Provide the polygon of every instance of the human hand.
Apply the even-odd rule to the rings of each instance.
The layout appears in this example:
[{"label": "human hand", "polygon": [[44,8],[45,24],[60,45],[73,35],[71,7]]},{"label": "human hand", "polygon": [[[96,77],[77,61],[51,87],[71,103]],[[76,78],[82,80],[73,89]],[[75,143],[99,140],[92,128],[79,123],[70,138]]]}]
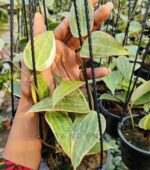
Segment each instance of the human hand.
[{"label": "human hand", "polygon": [[[82,63],[82,58],[81,60],[80,54],[75,52],[80,46],[80,44],[79,39],[76,38],[71,35],[71,33],[69,25],[69,19],[67,16],[61,23],[54,31],[55,38],[56,40],[56,54],[55,59],[52,65],[46,70],[40,73],[45,78],[50,88],[51,94],[51,96],[56,86],[54,78],[55,74],[65,80],[84,80],[84,78],[82,74],[82,71],[78,68],[80,67]],[[102,22],[106,20],[108,18],[113,7],[113,4],[109,2],[109,3],[106,4],[101,6],[94,14],[94,22],[93,26],[92,31],[96,30]],[[45,31],[45,26],[43,17],[39,12],[35,14],[33,30],[34,36],[39,34]],[[28,78],[23,75],[22,76],[21,82],[22,88],[22,95],[28,98],[31,98],[31,81],[27,79]],[[105,76],[110,73],[110,70],[106,68],[100,67],[102,68],[97,68],[95,69],[95,73],[96,77],[101,77]],[[91,69],[87,69],[87,73],[89,80],[91,77]],[[24,64],[23,62],[23,66],[22,68],[24,72],[28,72],[28,70]],[[98,0],[92,0],[93,5],[97,4]],[[84,40],[87,38],[85,37],[82,39]]]}]

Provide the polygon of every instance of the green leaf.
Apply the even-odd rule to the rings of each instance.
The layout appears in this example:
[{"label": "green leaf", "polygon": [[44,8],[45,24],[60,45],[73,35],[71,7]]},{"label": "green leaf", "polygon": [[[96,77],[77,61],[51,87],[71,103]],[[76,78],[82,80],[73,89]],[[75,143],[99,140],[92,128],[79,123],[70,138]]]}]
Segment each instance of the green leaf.
[{"label": "green leaf", "polygon": [[100,98],[99,99],[112,101],[117,102],[121,103],[120,102],[124,103],[126,98],[126,93],[125,92],[122,94],[118,94],[113,96],[110,94],[106,93],[102,94]]},{"label": "green leaf", "polygon": [[108,88],[110,89],[113,95],[114,95],[114,93],[119,83],[122,79],[122,75],[117,71],[114,71],[108,75],[107,76],[103,78],[103,80]]},{"label": "green leaf", "polygon": [[[76,0],[77,7],[79,19],[81,31],[81,35],[84,36],[88,35],[87,34],[87,25],[86,18],[85,9],[84,0]],[[77,24],[76,18],[75,11],[73,3],[72,2],[72,6],[70,12],[70,27],[72,35],[77,38],[79,37],[78,29]],[[88,5],[89,3],[88,8],[89,11],[90,25],[92,29],[93,21],[93,15],[94,11],[93,6],[91,0],[88,0]]]},{"label": "green leaf", "polygon": [[3,48],[5,43],[4,42],[1,38],[0,40],[0,52]]},{"label": "green leaf", "polygon": [[132,93],[131,101],[133,105],[140,97],[141,97],[150,91],[150,81],[148,81],[144,83],[134,90],[133,95]]},{"label": "green leaf", "polygon": [[62,80],[62,78],[56,75],[54,75],[55,81],[57,86],[61,84]]},{"label": "green leaf", "polygon": [[140,121],[138,126],[142,129],[146,130],[150,130],[150,112],[149,114],[142,118]]},{"label": "green leaf", "polygon": [[129,61],[128,58],[127,58],[123,56],[119,57],[115,60],[116,64],[116,65],[118,69],[125,78],[127,81],[129,79],[132,69]]},{"label": "green leaf", "polygon": [[138,46],[134,45],[129,45],[131,46],[125,46],[129,51],[132,57],[135,57],[138,49]]},{"label": "green leaf", "polygon": [[116,34],[116,39],[119,43],[123,44],[122,43],[124,39],[125,33],[120,33]]},{"label": "green leaf", "polygon": [[[74,169],[76,169],[82,160],[83,158],[96,143],[99,139],[99,128],[98,123],[97,114],[95,111],[91,111],[89,114],[78,119],[78,116],[77,119],[75,121],[73,129],[72,136],[71,149],[72,147],[71,154],[71,158]],[[101,116],[102,130],[104,134],[104,132],[106,127],[106,123],[105,119],[102,114]]]},{"label": "green leaf", "polygon": [[66,112],[66,114],[59,112],[47,112],[45,115],[45,117],[46,121],[52,130],[54,135],[55,135],[56,139],[63,149],[68,156],[69,158],[71,154],[71,134],[72,132],[73,124],[70,118]]},{"label": "green leaf", "polygon": [[132,21],[129,28],[129,32],[136,33],[140,32],[142,29],[141,24],[140,23],[136,21]]},{"label": "green leaf", "polygon": [[[99,153],[101,151],[100,147],[100,143],[98,141],[93,148],[89,151],[87,155],[91,155]],[[103,145],[103,151],[106,151],[111,149],[115,149],[115,147],[106,142],[104,142]]]},{"label": "green leaf", "polygon": [[39,112],[48,111],[52,112],[56,111],[71,112],[76,113],[85,114],[89,113],[90,110],[87,102],[83,94],[80,90],[77,90],[64,97],[58,104],[53,107],[52,97],[49,97],[34,105],[29,111],[30,112]]},{"label": "green leaf", "polygon": [[[54,32],[48,31],[34,37],[35,56],[36,70],[39,71],[43,71],[50,67],[54,60],[56,51],[56,45],[53,33]],[[31,42],[29,42],[26,47],[25,49],[23,58],[26,65],[30,70],[33,70],[32,59],[31,46]]]},{"label": "green leaf", "polygon": [[110,95],[112,94],[105,93],[101,95],[99,99],[112,101],[116,102],[120,102],[120,100],[119,100],[114,96]]},{"label": "green leaf", "polygon": [[[116,56],[125,55],[130,55],[129,51],[126,49],[119,43],[110,35],[101,31],[96,31],[92,33],[92,39],[93,51],[93,55],[95,59],[101,58],[104,57]],[[89,49],[88,40],[86,40],[83,45],[80,55],[84,58],[89,58]]]},{"label": "green leaf", "polygon": [[27,43],[27,40],[28,39],[24,38],[20,40],[19,43],[19,47],[21,50],[25,50],[24,49]]},{"label": "green leaf", "polygon": [[[98,125],[97,114],[95,111],[91,111],[88,115],[77,116],[74,123],[73,124],[68,114],[61,113],[59,112],[55,112],[51,113],[47,112],[45,116],[47,122],[51,128],[59,144],[60,144],[64,151],[70,158],[74,168],[75,169],[78,167],[81,162],[83,158],[95,145],[98,142],[99,138],[99,130]],[[101,114],[102,130],[104,133],[106,126],[106,122],[103,116]]]},{"label": "green leaf", "polygon": [[150,102],[146,103],[144,105],[144,110],[145,112],[149,112],[150,110]]},{"label": "green leaf", "polygon": [[70,81],[64,81],[58,86],[57,86],[56,90],[55,90],[52,98],[53,102],[53,107],[61,101],[59,100],[61,100],[66,96],[74,91],[83,85],[84,85],[84,82],[82,81],[78,81],[72,80]]},{"label": "green leaf", "polygon": [[[45,79],[39,74],[37,76],[37,80],[38,94],[40,101],[44,99],[45,98],[46,98],[50,96],[50,92],[49,87]],[[36,103],[37,102],[36,97],[36,92],[33,86],[32,85],[32,89],[31,89],[33,101]]]},{"label": "green leaf", "polygon": [[150,102],[150,92],[148,92],[146,93],[136,100],[133,104],[136,105],[142,105],[147,103]]},{"label": "green leaf", "polygon": [[14,87],[14,94],[13,92],[14,96],[21,97],[21,87],[20,83],[16,82],[13,83]]},{"label": "green leaf", "polygon": [[22,61],[22,55],[23,54],[19,53],[20,54],[16,53],[14,58],[13,61],[14,62],[16,62],[17,63]]}]

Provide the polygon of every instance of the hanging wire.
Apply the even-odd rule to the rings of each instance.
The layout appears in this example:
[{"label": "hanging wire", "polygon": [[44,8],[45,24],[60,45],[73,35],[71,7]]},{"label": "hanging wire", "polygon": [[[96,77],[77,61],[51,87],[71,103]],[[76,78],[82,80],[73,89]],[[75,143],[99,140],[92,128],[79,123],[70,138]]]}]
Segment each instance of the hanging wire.
[{"label": "hanging wire", "polygon": [[47,13],[45,0],[43,0],[43,3],[44,15],[45,20],[46,30],[48,30],[48,24]]},{"label": "hanging wire", "polygon": [[135,59],[134,64],[132,70],[132,72],[129,84],[127,93],[125,102],[123,112],[123,116],[124,116],[126,108],[127,108],[128,103],[130,100],[130,95],[131,97],[130,92],[131,87],[133,76],[134,76],[134,72],[138,57],[140,50],[140,48],[144,32],[146,24],[146,21],[148,16],[150,4],[150,0],[149,1],[146,6],[146,10],[142,23],[142,29],[141,34],[139,39],[138,48]]},{"label": "hanging wire", "polygon": [[149,43],[148,43],[144,54],[143,57],[140,70],[139,70],[135,80],[132,88],[127,100],[127,102],[128,104],[130,100],[135,88],[138,81],[138,79],[140,75],[140,73],[142,69],[142,67],[144,64],[147,54],[150,53],[150,41],[149,39]]},{"label": "hanging wire", "polygon": [[121,0],[119,0],[118,5],[118,9],[116,21],[115,26],[114,38],[116,36],[118,23],[120,18],[121,6]]},{"label": "hanging wire", "polygon": [[[35,54],[34,43],[33,30],[33,26],[35,11],[34,9],[36,8],[35,5],[34,1],[30,0],[29,3],[29,18],[30,34],[31,48],[32,58],[33,72],[34,84],[35,82],[35,86],[38,90],[37,78],[36,71],[36,67]],[[40,137],[43,138],[42,123],[42,118],[40,113],[39,116],[39,129]],[[36,92],[36,97],[38,102],[39,101],[39,97]]]},{"label": "hanging wire", "polygon": [[[106,25],[105,32],[108,32],[108,28],[110,24],[111,18],[111,16],[114,16],[112,15],[111,14],[106,22]],[[110,1],[114,4],[114,0]],[[112,13],[114,14],[114,7]]]},{"label": "hanging wire", "polygon": [[93,52],[92,41],[90,29],[90,25],[89,12],[88,5],[89,7],[88,0],[84,0],[85,9],[86,19],[87,26],[88,38],[89,50],[91,65],[92,78],[93,82],[93,95],[94,103],[95,111],[97,112],[98,120],[99,129],[100,135],[100,146],[101,150],[100,154],[101,158],[100,165],[100,169],[104,168],[103,167],[103,137],[102,133],[101,120],[98,104],[97,97],[97,90],[96,81],[94,69],[94,65]]},{"label": "hanging wire", "polygon": [[131,0],[127,0],[129,1],[128,4],[128,20],[130,18],[131,8]]},{"label": "hanging wire", "polygon": [[20,32],[21,34],[20,29],[20,9],[18,7],[17,12],[17,20],[18,30],[17,41],[18,45],[18,49],[17,49],[19,53],[20,51],[19,43],[20,41]]},{"label": "hanging wire", "polygon": [[[80,20],[78,12],[77,4],[76,0],[73,0],[74,7],[76,18],[78,30],[80,45],[80,50],[82,48],[83,42],[82,37],[80,24]],[[90,91],[88,83],[87,73],[86,68],[85,59],[83,59],[83,68],[84,66],[83,70],[82,68],[84,77],[85,80],[87,93],[89,105],[90,109],[92,109],[92,104],[90,95]]]},{"label": "hanging wire", "polygon": [[25,31],[25,36],[28,42],[29,38],[28,29],[27,18],[26,11],[25,0],[22,0],[22,11],[24,19]]},{"label": "hanging wire", "polygon": [[128,10],[129,16],[127,17],[129,17],[125,31],[125,34],[124,39],[122,44],[123,46],[128,43],[127,42],[127,41],[129,29],[132,18],[133,15],[136,8],[136,7],[138,0],[135,0],[134,3],[132,10],[131,9],[131,5],[130,2],[131,3],[129,0],[130,3],[128,4],[130,4],[129,6],[129,12]]},{"label": "hanging wire", "polygon": [[10,79],[11,83],[11,99],[12,115],[12,123],[13,121],[13,120],[15,116],[14,100],[14,95],[13,97],[14,91],[13,76],[13,71],[14,69],[12,61],[13,63],[13,53],[14,37],[13,33],[14,29],[14,0],[10,0],[10,12],[9,10],[10,18],[10,52],[11,62],[12,60],[11,65],[11,79],[10,77],[11,81]]}]

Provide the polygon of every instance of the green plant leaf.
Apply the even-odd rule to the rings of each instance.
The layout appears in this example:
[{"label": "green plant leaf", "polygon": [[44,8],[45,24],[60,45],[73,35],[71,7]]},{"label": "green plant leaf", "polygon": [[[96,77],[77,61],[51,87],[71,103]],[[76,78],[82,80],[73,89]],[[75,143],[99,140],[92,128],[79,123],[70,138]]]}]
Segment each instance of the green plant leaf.
[{"label": "green plant leaf", "polygon": [[[54,32],[48,31],[34,37],[35,56],[36,70],[39,71],[43,71],[50,67],[54,60],[56,51],[56,46],[55,39],[53,33]],[[24,57],[23,55],[24,61],[27,67],[31,70],[33,70],[32,59],[31,46],[31,42],[29,42],[26,47],[24,51]]]},{"label": "green plant leaf", "polygon": [[113,95],[114,95],[114,93],[119,83],[122,79],[122,76],[119,71],[114,71],[108,75],[107,76],[103,78],[103,80],[108,88],[110,89]]},{"label": "green plant leaf", "polygon": [[[92,39],[93,51],[93,55],[95,59],[101,58],[104,57],[116,56],[125,55],[130,55],[129,51],[126,49],[119,43],[110,35],[101,31],[96,31],[92,33]],[[83,58],[89,58],[89,48],[88,41],[87,39],[84,43],[81,51],[80,54]]]},{"label": "green plant leaf", "polygon": [[74,91],[83,85],[85,83],[82,81],[78,81],[73,80],[69,81],[64,81],[58,86],[57,86],[56,90],[55,90],[52,98],[53,102],[53,107],[61,100],[66,96]]},{"label": "green plant leaf", "polygon": [[115,60],[116,64],[116,65],[118,69],[125,78],[127,81],[129,79],[132,69],[129,61],[128,58],[127,58],[123,56],[119,57]]},{"label": "green plant leaf", "polygon": [[136,100],[133,104],[136,105],[142,105],[147,103],[150,102],[150,92],[148,92],[146,93]]},{"label": "green plant leaf", "polygon": [[114,96],[110,95],[112,94],[105,93],[101,95],[99,99],[112,101],[116,102],[120,102],[120,100],[119,100]]},{"label": "green plant leaf", "polygon": [[[39,74],[37,76],[37,82],[38,90],[38,94],[40,101],[44,99],[45,98],[46,98],[50,96],[50,92],[49,87],[45,79]],[[31,89],[33,101],[36,103],[37,101],[36,96],[36,92],[33,86],[32,85],[32,89]]]},{"label": "green plant leaf", "polygon": [[[77,6],[79,19],[81,31],[81,35],[84,36],[88,35],[87,34],[87,24],[86,19],[85,8],[84,1],[82,0],[77,0],[76,2]],[[73,3],[70,11],[70,27],[72,35],[77,38],[79,37],[78,29],[77,24],[75,12],[74,6]],[[88,5],[89,3],[88,8],[89,11],[90,25],[92,29],[93,21],[93,13],[94,11],[93,6],[91,0],[88,0]]]},{"label": "green plant leaf", "polygon": [[[91,111],[88,115],[79,117],[79,115],[76,119],[74,125],[72,135],[71,148],[71,158],[74,169],[76,169],[81,162],[83,158],[89,151],[89,150],[93,148],[96,143],[99,139],[99,128],[98,123],[97,114],[95,111]],[[106,127],[106,123],[105,119],[102,114],[101,116],[102,130],[104,134],[104,132]]]},{"label": "green plant leaf", "polygon": [[136,33],[140,32],[142,29],[141,24],[140,23],[136,21],[133,21],[130,23],[129,32]]},{"label": "green plant leaf", "polygon": [[72,132],[73,124],[70,118],[67,113],[65,114],[66,113],[56,112],[47,112],[45,115],[45,117],[46,121],[52,130],[54,135],[55,135],[56,139],[63,149],[68,156],[69,157],[70,157],[71,151],[71,134]]},{"label": "green plant leaf", "polygon": [[[126,47],[129,51],[132,57],[135,57],[138,49],[138,46],[134,45],[129,45],[131,46],[126,46]],[[135,59],[134,58],[134,60],[135,60]]]},{"label": "green plant leaf", "polygon": [[150,91],[150,81],[147,81],[141,85],[137,88],[135,89],[131,97],[131,101],[133,105],[137,100]]},{"label": "green plant leaf", "polygon": [[[93,148],[87,153],[87,155],[91,155],[99,153],[101,151],[100,147],[100,143],[98,141]],[[111,149],[115,149],[115,147],[106,142],[104,142],[103,145],[103,151],[106,151]]]},{"label": "green plant leaf", "polygon": [[[73,123],[68,115],[60,112],[52,112],[54,113],[47,112],[45,116],[47,122],[51,128],[59,144],[60,144],[64,151],[68,156],[70,158],[74,168],[75,169],[78,167],[81,162],[83,158],[95,145],[99,139],[99,130],[98,125],[97,114],[95,111],[91,111],[88,115],[77,116],[74,123]],[[105,119],[101,114],[102,130],[104,132],[106,127],[106,123]]]},{"label": "green plant leaf", "polygon": [[54,75],[55,81],[57,86],[59,86],[61,84],[62,80],[62,78],[56,75]]},{"label": "green plant leaf", "polygon": [[149,112],[150,110],[150,102],[146,103],[144,105],[144,110],[145,112]]},{"label": "green plant leaf", "polygon": [[49,97],[34,105],[29,111],[30,112],[39,112],[48,111],[52,112],[56,111],[71,112],[75,113],[86,114],[90,112],[90,110],[87,102],[83,94],[80,90],[77,90],[64,97],[58,104],[53,107],[52,98],[53,97]]},{"label": "green plant leaf", "polygon": [[140,121],[138,125],[141,129],[148,130],[150,130],[150,112],[149,114],[143,117]]},{"label": "green plant leaf", "polygon": [[14,87],[14,94],[13,92],[14,96],[21,97],[21,88],[20,83],[16,82],[13,83]]}]

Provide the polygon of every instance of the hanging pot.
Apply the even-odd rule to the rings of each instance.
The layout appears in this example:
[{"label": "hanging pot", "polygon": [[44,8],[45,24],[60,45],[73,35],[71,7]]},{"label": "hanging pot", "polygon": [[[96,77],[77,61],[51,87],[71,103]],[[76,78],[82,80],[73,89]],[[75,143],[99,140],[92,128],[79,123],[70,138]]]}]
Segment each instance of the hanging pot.
[{"label": "hanging pot", "polygon": [[[125,117],[119,125],[118,128],[118,133],[121,141],[121,145],[122,159],[126,166],[131,170],[150,170],[150,151],[148,151],[145,149],[140,148],[139,146],[142,146],[139,144],[139,140],[141,140],[141,138],[137,139],[137,141],[134,141],[137,143],[135,147],[135,144],[133,145],[131,140],[127,140],[123,131],[124,128],[128,126],[129,123],[131,128],[128,129],[132,129],[131,120],[129,116],[127,117]],[[136,115],[134,116],[133,117],[135,122],[139,122],[140,118],[144,117],[142,116]],[[132,136],[133,138],[134,136],[135,132]]]},{"label": "hanging pot", "polygon": [[120,120],[120,116],[117,115],[113,113],[108,111],[104,106],[103,104],[104,104],[103,100],[100,100],[100,109],[103,115],[105,116],[106,120],[106,132],[113,137],[118,137],[118,130],[117,132],[118,128],[118,124]]}]

